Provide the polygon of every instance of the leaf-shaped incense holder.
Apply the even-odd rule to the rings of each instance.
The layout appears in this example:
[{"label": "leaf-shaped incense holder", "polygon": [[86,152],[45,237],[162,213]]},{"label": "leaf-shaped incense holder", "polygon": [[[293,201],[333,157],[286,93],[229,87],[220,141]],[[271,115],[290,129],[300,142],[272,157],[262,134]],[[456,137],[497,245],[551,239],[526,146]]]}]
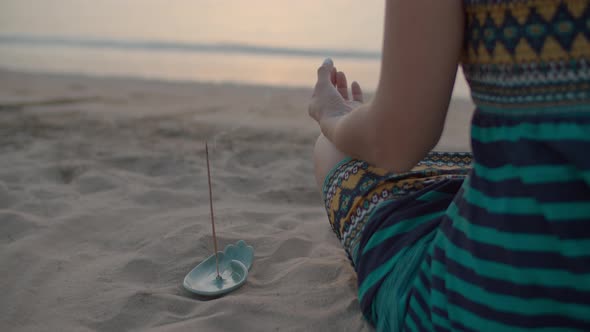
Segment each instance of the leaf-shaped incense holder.
[{"label": "leaf-shaped incense holder", "polygon": [[217,277],[216,258],[214,254],[210,256],[190,271],[184,278],[183,285],[186,290],[199,295],[208,296],[219,296],[235,290],[244,284],[247,278],[248,270],[252,265],[253,257],[253,247],[240,240],[235,245],[231,244],[225,247],[224,252],[218,252],[220,278]]},{"label": "leaf-shaped incense holder", "polygon": [[227,245],[224,250],[224,254],[226,258],[239,261],[246,266],[248,270],[252,267],[254,248],[251,246],[246,244],[243,240],[239,240],[235,245],[233,244]]}]

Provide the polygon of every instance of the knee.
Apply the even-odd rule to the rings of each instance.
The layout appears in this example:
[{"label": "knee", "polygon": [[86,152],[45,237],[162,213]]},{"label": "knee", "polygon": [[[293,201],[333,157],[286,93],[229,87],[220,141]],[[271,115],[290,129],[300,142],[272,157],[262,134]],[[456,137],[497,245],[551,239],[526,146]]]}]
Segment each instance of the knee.
[{"label": "knee", "polygon": [[346,157],[346,155],[338,150],[326,137],[321,134],[316,141],[314,149],[314,171],[317,185],[321,191],[325,178],[333,167]]},{"label": "knee", "polygon": [[321,186],[326,175],[323,168],[322,152],[324,144],[325,137],[321,134],[316,141],[314,148],[313,154],[314,168],[314,172],[317,185],[320,190],[322,190]]},{"label": "knee", "polygon": [[326,138],[321,134],[320,134],[317,139],[314,146],[313,156],[314,158],[314,167],[316,168],[318,167],[318,163],[321,162],[321,154],[325,147],[324,148]]}]

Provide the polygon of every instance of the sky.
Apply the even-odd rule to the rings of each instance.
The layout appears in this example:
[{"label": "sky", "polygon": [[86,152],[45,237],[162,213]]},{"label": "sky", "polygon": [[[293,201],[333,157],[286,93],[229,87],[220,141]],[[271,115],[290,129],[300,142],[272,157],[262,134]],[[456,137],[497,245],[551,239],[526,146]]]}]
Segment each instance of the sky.
[{"label": "sky", "polygon": [[[384,10],[385,1],[330,0],[93,0],[0,0],[0,35],[10,35],[132,41],[151,41],[202,43],[235,43],[269,47],[308,48],[379,52],[382,45]],[[23,70],[133,76],[168,79],[248,82],[258,84],[307,86],[313,82],[315,69],[323,59],[247,55],[173,54],[146,52],[131,52],[72,49],[15,47],[0,44],[0,67]],[[379,61],[335,59],[338,67],[360,80],[370,89],[374,89],[378,81]],[[460,92],[465,96],[468,90],[461,74],[458,81]]]},{"label": "sky", "polygon": [[384,1],[324,0],[178,0],[1,0],[0,5],[0,33],[51,36],[70,36],[96,38],[135,39],[147,39],[194,42],[235,42],[262,45],[316,48],[330,48],[364,50],[379,50],[381,46]]}]

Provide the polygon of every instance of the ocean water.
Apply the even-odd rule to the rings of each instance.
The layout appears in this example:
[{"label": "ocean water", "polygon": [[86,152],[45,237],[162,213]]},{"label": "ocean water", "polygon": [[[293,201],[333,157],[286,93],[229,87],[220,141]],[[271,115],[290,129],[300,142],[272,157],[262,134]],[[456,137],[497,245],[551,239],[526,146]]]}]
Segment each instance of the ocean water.
[{"label": "ocean water", "polygon": [[[350,80],[358,80],[366,91],[374,90],[378,82],[384,1],[324,0],[320,1],[254,0],[63,0],[42,1],[34,0],[1,0],[0,5],[0,68],[42,72],[78,73],[92,75],[138,77],[142,78],[310,87],[315,83],[315,71],[325,57],[332,57],[339,69],[345,71]],[[455,96],[467,97],[467,87],[460,74],[455,89]]]}]

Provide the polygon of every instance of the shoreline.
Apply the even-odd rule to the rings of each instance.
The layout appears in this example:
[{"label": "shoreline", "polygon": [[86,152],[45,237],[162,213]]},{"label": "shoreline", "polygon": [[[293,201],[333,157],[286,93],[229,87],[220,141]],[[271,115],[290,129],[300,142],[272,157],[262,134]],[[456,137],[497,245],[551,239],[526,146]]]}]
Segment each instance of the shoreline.
[{"label": "shoreline", "polygon": [[[311,91],[311,87],[295,85],[278,85],[226,80],[228,81],[215,81],[165,78],[161,77],[154,77],[127,75],[104,74],[67,72],[34,70],[34,69],[29,70],[20,68],[9,68],[0,66],[0,75],[6,74],[13,75],[18,75],[31,76],[31,78],[44,78],[67,79],[75,80],[78,79],[101,80],[110,80],[131,83],[161,84],[176,85],[197,85],[202,86],[206,85],[215,86],[239,87],[252,88],[260,88],[282,90],[300,90]],[[368,91],[370,95],[374,92]]]}]

